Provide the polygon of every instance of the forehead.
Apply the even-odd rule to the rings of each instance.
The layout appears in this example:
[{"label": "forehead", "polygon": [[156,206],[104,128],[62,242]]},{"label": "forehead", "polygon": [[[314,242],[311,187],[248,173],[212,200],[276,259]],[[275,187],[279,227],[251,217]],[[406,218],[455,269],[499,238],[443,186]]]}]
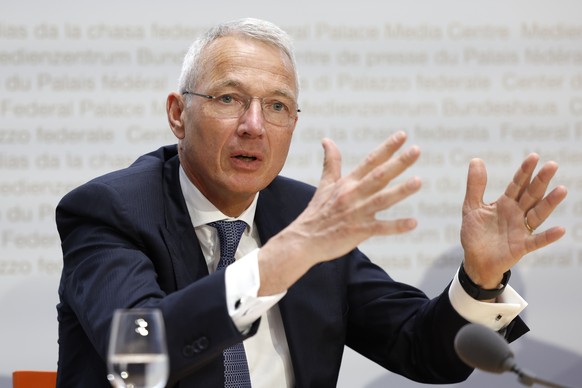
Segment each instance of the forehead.
[{"label": "forehead", "polygon": [[275,89],[285,91],[293,96],[297,94],[295,73],[290,59],[282,50],[273,44],[241,36],[226,36],[217,39],[208,45],[202,54],[200,72],[196,84],[202,88],[216,88],[222,85],[237,85],[244,89],[254,90],[258,92],[269,92]]}]

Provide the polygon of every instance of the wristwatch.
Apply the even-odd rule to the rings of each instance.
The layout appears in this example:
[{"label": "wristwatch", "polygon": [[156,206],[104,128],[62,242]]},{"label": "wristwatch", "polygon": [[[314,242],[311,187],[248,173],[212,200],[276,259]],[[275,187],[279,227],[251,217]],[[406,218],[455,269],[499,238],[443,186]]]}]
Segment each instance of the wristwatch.
[{"label": "wristwatch", "polygon": [[467,294],[473,298],[477,300],[485,300],[494,299],[502,294],[510,278],[511,274],[510,270],[504,273],[501,283],[497,288],[493,289],[484,289],[475,284],[467,274],[462,263],[461,265],[458,272],[458,278],[461,285]]}]

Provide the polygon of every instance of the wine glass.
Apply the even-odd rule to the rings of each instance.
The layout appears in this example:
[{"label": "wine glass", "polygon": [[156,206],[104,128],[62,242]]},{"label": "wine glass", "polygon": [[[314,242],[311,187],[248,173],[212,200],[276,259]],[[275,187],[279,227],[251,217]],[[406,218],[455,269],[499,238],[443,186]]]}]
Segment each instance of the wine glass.
[{"label": "wine glass", "polygon": [[168,379],[169,365],[166,342],[164,322],[160,309],[133,309],[127,310],[119,309],[114,312],[112,323],[108,353],[108,379],[114,388],[159,388],[164,387]]}]

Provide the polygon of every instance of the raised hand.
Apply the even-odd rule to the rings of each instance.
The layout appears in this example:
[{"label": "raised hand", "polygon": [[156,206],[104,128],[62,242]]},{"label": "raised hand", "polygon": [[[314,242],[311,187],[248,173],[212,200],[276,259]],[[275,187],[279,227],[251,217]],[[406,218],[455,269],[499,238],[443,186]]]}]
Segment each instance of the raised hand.
[{"label": "raised hand", "polygon": [[389,185],[419,158],[420,150],[415,145],[395,156],[406,140],[406,133],[398,132],[369,154],[352,172],[345,176],[341,177],[341,155],[336,145],[329,139],[322,140],[325,153],[322,178],[314,196],[306,209],[296,220],[264,246],[259,254],[259,261],[261,277],[261,292],[267,294],[283,291],[315,264],[342,256],[370,237],[378,235],[387,235],[406,232],[416,227],[416,220],[408,218],[391,220],[377,220],[376,214],[403,200],[419,190],[421,185],[420,180],[414,177],[394,185]]},{"label": "raised hand", "polygon": [[317,244],[310,248],[310,252],[316,252],[319,260],[331,259],[346,253],[371,236],[392,234],[405,232],[414,228],[417,222],[413,219],[377,220],[375,216],[378,212],[386,209],[408,197],[420,188],[420,180],[415,177],[391,187],[387,187],[390,183],[417,160],[420,150],[413,146],[396,157],[392,157],[402,145],[407,137],[400,131],[375,150],[353,171],[345,177],[341,177],[341,160],[336,146],[328,139],[323,142],[326,153],[326,160],[321,181],[315,196],[306,210],[297,220],[297,226],[309,232],[313,240],[317,240]]},{"label": "raised hand", "polygon": [[499,285],[502,275],[522,258],[526,254],[553,243],[562,237],[566,230],[562,227],[553,227],[540,232],[535,231],[550,215],[567,194],[566,188],[562,186],[556,187],[546,195],[548,187],[558,168],[555,162],[546,162],[534,177],[534,172],[539,160],[538,154],[530,154],[523,162],[503,194],[494,203],[486,204],[482,201],[488,179],[484,163],[478,159],[473,159],[470,163],[467,184],[467,189],[462,212],[461,242],[465,253],[465,270],[473,282],[486,289],[492,289]]}]

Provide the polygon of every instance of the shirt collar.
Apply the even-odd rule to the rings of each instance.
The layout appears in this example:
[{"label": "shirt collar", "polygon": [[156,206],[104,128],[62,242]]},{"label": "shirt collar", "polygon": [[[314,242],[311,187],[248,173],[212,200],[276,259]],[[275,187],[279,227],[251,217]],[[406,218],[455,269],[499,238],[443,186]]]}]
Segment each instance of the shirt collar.
[{"label": "shirt collar", "polygon": [[251,204],[239,217],[235,218],[226,216],[211,203],[189,179],[186,175],[184,170],[180,164],[179,171],[179,178],[182,191],[192,223],[195,228],[219,220],[241,220],[247,223],[249,227],[249,233],[251,233],[253,228],[253,224],[259,192],[256,194]]}]

